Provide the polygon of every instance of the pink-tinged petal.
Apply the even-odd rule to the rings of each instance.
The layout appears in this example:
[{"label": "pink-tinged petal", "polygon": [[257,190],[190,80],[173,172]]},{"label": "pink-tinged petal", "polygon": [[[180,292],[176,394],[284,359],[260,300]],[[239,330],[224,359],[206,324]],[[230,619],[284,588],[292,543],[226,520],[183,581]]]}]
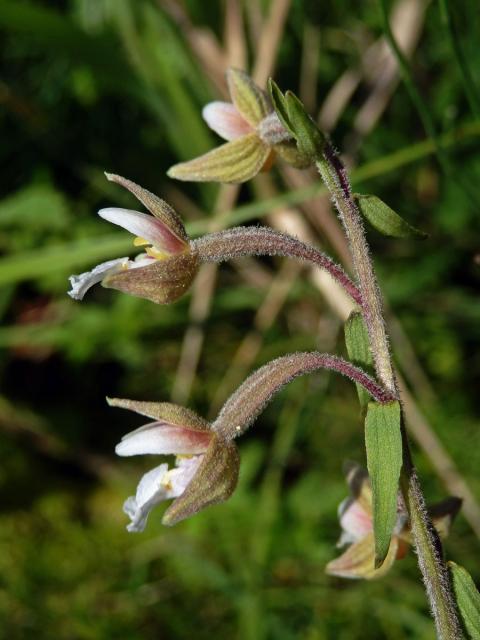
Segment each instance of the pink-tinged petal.
[{"label": "pink-tinged petal", "polygon": [[182,221],[174,209],[166,202],[147,190],[138,185],[132,181],[118,175],[105,172],[106,178],[110,181],[120,185],[130,191],[146,208],[151,214],[163,222],[167,228],[181,240],[187,243],[189,239]]},{"label": "pink-tinged petal", "polygon": [[209,127],[225,140],[230,141],[252,132],[253,128],[250,125],[241,115],[233,104],[219,101],[208,103],[202,110],[202,115]]},{"label": "pink-tinged petal", "polygon": [[154,422],[143,426],[125,436],[115,449],[118,456],[129,456],[147,454],[173,454],[182,455],[197,454],[205,452],[212,438],[212,432],[173,425],[163,422]]},{"label": "pink-tinged petal", "polygon": [[98,211],[98,215],[104,219],[125,229],[136,236],[143,238],[160,250],[170,255],[184,252],[188,244],[180,239],[173,233],[169,229],[161,220],[151,215],[125,209],[115,208],[106,208]]},{"label": "pink-tinged petal", "polygon": [[82,300],[86,292],[94,285],[102,281],[107,275],[114,274],[129,268],[131,263],[127,257],[107,261],[100,264],[90,271],[75,275],[69,277],[71,288],[67,295],[76,300]]},{"label": "pink-tinged petal", "polygon": [[343,530],[346,535],[342,535],[340,543],[355,542],[361,539],[371,532],[373,527],[371,515],[366,512],[358,500],[347,499],[340,505],[339,512],[340,523]]}]

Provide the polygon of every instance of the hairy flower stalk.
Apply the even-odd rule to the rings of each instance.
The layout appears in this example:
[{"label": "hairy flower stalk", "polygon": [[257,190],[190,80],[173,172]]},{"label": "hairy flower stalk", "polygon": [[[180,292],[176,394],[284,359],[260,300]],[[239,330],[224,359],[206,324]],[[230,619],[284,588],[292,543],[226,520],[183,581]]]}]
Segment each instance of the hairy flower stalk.
[{"label": "hairy flower stalk", "polygon": [[363,301],[363,313],[370,339],[372,354],[376,372],[383,384],[397,396],[395,379],[389,349],[383,314],[381,297],[364,232],[362,218],[352,194],[346,171],[334,149],[330,144],[326,142],[323,158],[317,159],[317,166],[321,176],[327,187],[338,211],[340,219],[344,226],[351,250],[353,262]]},{"label": "hairy flower stalk", "polygon": [[266,227],[241,227],[207,235],[195,240],[190,239],[178,215],[167,203],[131,181],[116,175],[106,174],[108,179],[121,185],[135,195],[149,211],[151,215],[135,211],[116,208],[101,209],[98,213],[104,219],[120,226],[137,236],[134,240],[134,245],[144,247],[144,251],[133,260],[123,258],[107,261],[82,274],[70,276],[71,288],[68,295],[80,301],[89,289],[99,282],[105,287],[113,288],[162,304],[173,302],[187,292],[201,262],[220,262],[237,257],[251,255],[285,256],[305,261],[324,269],[339,283],[358,305],[362,306],[361,296],[358,288],[339,265],[326,255],[314,247],[306,244],[293,237]]},{"label": "hairy flower stalk", "polygon": [[381,403],[387,403],[393,400],[393,395],[362,370],[348,361],[333,355],[316,352],[300,352],[280,357],[265,365],[249,376],[226,402],[212,426],[213,430],[225,437],[229,434],[232,436],[241,435],[264,409],[266,405],[281,388],[297,377],[322,369],[333,370],[351,379],[364,387],[374,400]]},{"label": "hairy flower stalk", "polygon": [[143,402],[125,399],[107,399],[111,406],[129,409],[154,420],[125,436],[115,449],[120,456],[176,454],[175,467],[170,469],[166,463],[160,464],[142,477],[135,495],[128,498],[124,504],[124,510],[131,520],[128,531],[143,531],[150,512],[156,505],[168,499],[175,499],[163,516],[162,523],[171,526],[209,506],[228,499],[234,490],[238,480],[239,456],[234,440],[249,427],[276,393],[289,382],[300,375],[321,369],[334,370],[362,385],[377,402],[390,402],[392,396],[366,373],[346,360],[327,354],[310,352],[290,354],[270,362],[251,375],[225,403],[216,420],[211,424],[190,410],[170,403]]},{"label": "hairy flower stalk", "polygon": [[361,294],[358,288],[347,275],[340,265],[336,264],[331,258],[311,245],[306,244],[295,238],[267,227],[238,227],[204,236],[191,242],[192,250],[198,253],[200,261],[212,261],[219,262],[248,255],[263,255],[288,257],[305,261],[324,269],[339,283],[358,305],[362,306]]}]

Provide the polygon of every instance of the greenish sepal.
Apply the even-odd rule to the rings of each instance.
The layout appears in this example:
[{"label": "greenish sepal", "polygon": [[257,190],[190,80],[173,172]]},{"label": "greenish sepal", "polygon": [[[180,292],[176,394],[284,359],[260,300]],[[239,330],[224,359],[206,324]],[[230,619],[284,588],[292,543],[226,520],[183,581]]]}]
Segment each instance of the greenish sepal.
[{"label": "greenish sepal", "polygon": [[283,95],[277,84],[271,79],[269,81],[269,89],[273,105],[278,116],[284,127],[296,141],[298,150],[306,164],[308,158],[311,162],[322,155],[326,142],[325,138],[312,118],[306,113],[303,103],[289,90]]},{"label": "greenish sepal", "polygon": [[295,138],[295,134],[290,125],[287,104],[285,97],[274,80],[271,77],[268,82],[268,86],[273,106],[280,120],[287,131]]},{"label": "greenish sepal", "polygon": [[228,499],[234,491],[238,480],[240,459],[236,445],[232,442],[228,442],[221,438],[217,434],[213,434],[212,440],[195,475],[183,493],[172,503],[163,516],[162,523],[168,526],[172,526],[180,521],[197,513],[208,506],[222,502]]},{"label": "greenish sepal", "polygon": [[303,104],[290,90],[285,95],[290,124],[300,152],[305,155],[313,159],[320,157],[322,154],[326,143],[326,139],[312,118],[306,112]]}]

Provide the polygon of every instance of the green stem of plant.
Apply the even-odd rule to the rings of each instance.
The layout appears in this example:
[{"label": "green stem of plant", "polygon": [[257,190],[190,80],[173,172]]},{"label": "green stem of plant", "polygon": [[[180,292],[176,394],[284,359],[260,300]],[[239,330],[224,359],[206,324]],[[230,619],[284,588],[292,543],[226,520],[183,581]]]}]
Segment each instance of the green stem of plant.
[{"label": "green stem of plant", "polygon": [[317,167],[322,178],[328,189],[337,208],[349,242],[358,283],[362,299],[362,310],[369,335],[372,354],[375,368],[378,378],[389,391],[397,396],[394,374],[388,344],[382,309],[382,303],[363,227],[362,217],[352,196],[350,185],[345,169],[334,149],[327,142],[323,157],[317,158]]},{"label": "green stem of plant", "polygon": [[[322,156],[318,156],[316,164],[321,176],[327,187],[336,206],[347,236],[362,298],[362,312],[368,331],[373,360],[378,377],[385,387],[399,398],[383,316],[382,301],[364,232],[361,215],[352,196],[347,172],[335,151],[327,141]],[[408,511],[420,569],[422,574],[435,622],[438,636],[441,640],[455,640],[462,637],[455,602],[447,568],[442,555],[441,544],[426,510],[425,502],[414,466],[405,429],[402,421],[403,465],[400,483]]]},{"label": "green stem of plant", "polygon": [[456,603],[451,583],[450,575],[442,554],[442,547],[438,534],[433,526],[429,517],[417,474],[414,468],[404,426],[402,424],[402,434],[404,445],[404,463],[400,479],[400,484],[410,518],[411,529],[417,551],[418,562],[423,578],[435,622],[438,639],[449,640],[461,639],[463,636],[459,622]]}]

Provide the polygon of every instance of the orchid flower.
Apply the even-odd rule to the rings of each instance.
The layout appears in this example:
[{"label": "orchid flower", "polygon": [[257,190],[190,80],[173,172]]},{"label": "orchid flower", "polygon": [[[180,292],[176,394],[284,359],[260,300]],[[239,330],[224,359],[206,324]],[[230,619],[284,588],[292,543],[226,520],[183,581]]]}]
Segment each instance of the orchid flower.
[{"label": "orchid flower", "polygon": [[244,71],[230,68],[227,72],[227,82],[232,103],[217,101],[207,104],[204,108],[202,114],[209,127],[228,142],[193,160],[175,165],[168,172],[169,177],[189,181],[213,181],[229,183],[241,183],[247,181],[263,170],[269,169],[273,162],[276,154],[280,155],[283,159],[298,168],[303,168],[309,164],[299,153],[296,145],[273,109],[268,95],[258,87]]},{"label": "orchid flower", "polygon": [[101,282],[102,286],[116,289],[163,304],[172,302],[181,296],[189,286],[198,269],[198,256],[191,249],[189,239],[182,222],[174,210],[166,202],[129,180],[115,174],[105,174],[107,179],[128,189],[149,211],[152,215],[120,208],[107,208],[99,210],[98,215],[106,220],[122,227],[136,236],[133,242],[135,246],[145,247],[145,251],[132,260],[126,257],[104,262],[88,272],[70,277],[71,288],[68,293],[74,299],[81,300],[89,289],[94,285]]},{"label": "orchid flower", "polygon": [[117,399],[108,399],[111,406],[129,409],[154,420],[127,435],[116,447],[116,453],[121,456],[145,455],[176,455],[175,467],[169,468],[168,463],[162,463],[144,475],[137,487],[136,495],[128,498],[124,504],[124,511],[132,520],[126,529],[133,532],[143,531],[150,511],[164,500],[175,499],[163,516],[162,524],[173,525],[210,505],[226,500],[234,490],[238,480],[239,460],[237,447],[213,431],[209,423],[188,409],[168,403],[145,402]]},{"label": "orchid flower", "polygon": [[124,505],[124,510],[131,519],[129,531],[142,531],[152,507],[172,497],[174,501],[164,514],[162,522],[167,525],[172,525],[196,513],[207,506],[226,500],[232,493],[236,486],[239,468],[239,456],[234,440],[245,432],[277,392],[297,376],[323,369],[334,370],[358,382],[376,399],[385,401],[388,397],[373,379],[352,364],[330,355],[316,352],[299,352],[273,360],[251,374],[227,400],[211,424],[190,410],[173,404],[137,401],[125,399],[106,399],[111,406],[132,410],[154,420],[124,437],[116,448],[116,453],[121,456],[144,455],[176,455],[175,465],[171,470],[165,462],[144,475],[139,484],[135,496],[128,498]]},{"label": "orchid flower", "polygon": [[[347,481],[350,487],[352,496],[344,500],[339,507],[339,518],[342,531],[337,547],[350,545],[342,555],[327,564],[326,573],[339,577],[373,579],[380,578],[389,571],[396,559],[403,559],[412,541],[406,508],[400,495],[398,499],[397,512],[397,520],[391,540],[389,552],[380,568],[375,569],[375,544],[373,528],[372,497],[370,482],[367,472],[359,466],[351,464],[347,470]],[[460,508],[461,500],[451,497],[434,506],[429,509],[433,524],[441,537],[447,536],[453,519]]]}]

